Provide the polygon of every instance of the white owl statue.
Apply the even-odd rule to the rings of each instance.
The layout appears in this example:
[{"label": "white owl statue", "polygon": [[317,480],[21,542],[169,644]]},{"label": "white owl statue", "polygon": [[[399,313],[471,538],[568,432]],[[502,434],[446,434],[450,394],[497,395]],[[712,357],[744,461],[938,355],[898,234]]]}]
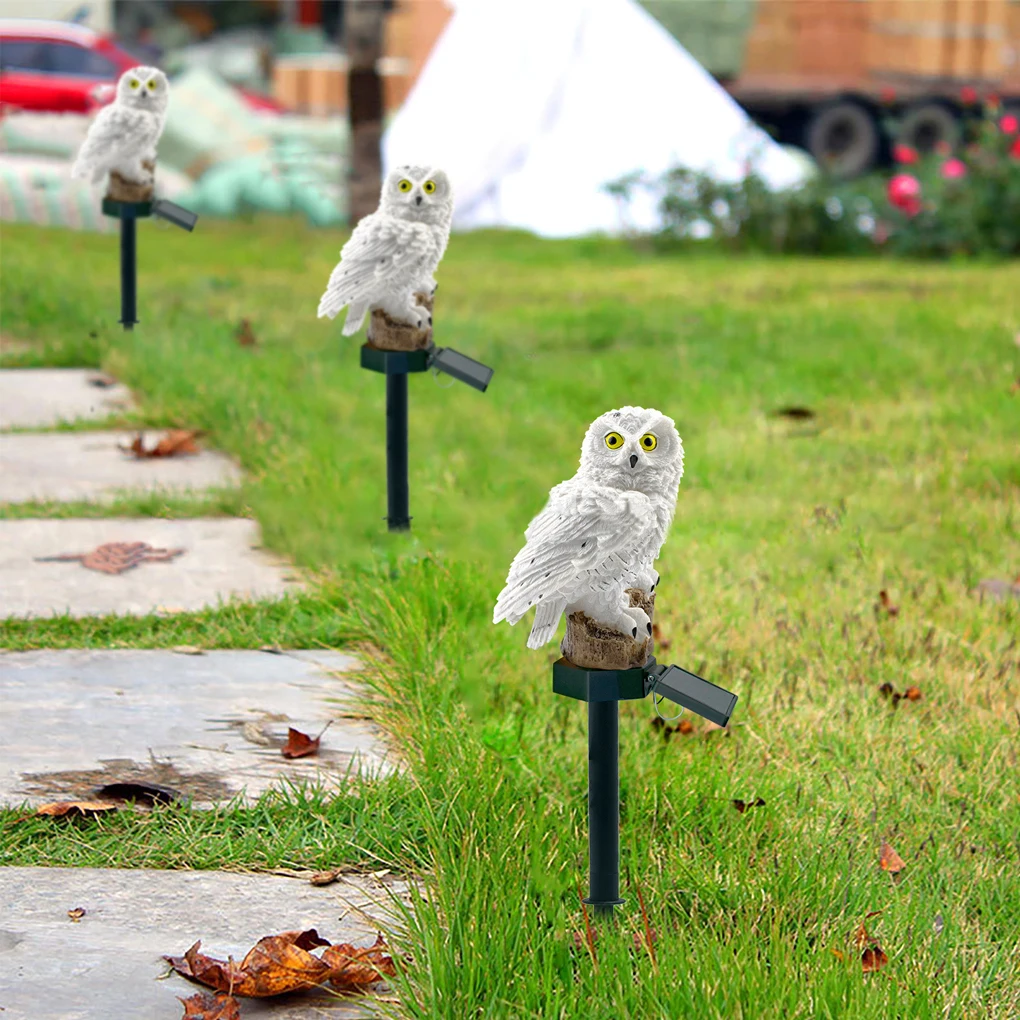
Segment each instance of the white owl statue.
[{"label": "white owl statue", "polygon": [[107,172],[115,171],[127,180],[144,184],[151,180],[151,175],[142,165],[143,161],[155,161],[157,143],[163,131],[169,95],[169,85],[166,75],[155,67],[139,66],[125,72],[117,83],[115,101],[101,109],[90,126],[72,169],[72,176],[98,182]]},{"label": "white owl statue", "polygon": [[494,609],[493,622],[517,623],[533,606],[538,610],[526,645],[535,650],[553,639],[562,615],[581,611],[596,624],[634,638],[652,633],[650,620],[642,608],[632,607],[626,589],[635,588],[652,593],[659,578],[653,567],[674,515],[683,466],[683,444],[672,419],[657,410],[628,406],[603,414],[590,425],[584,439],[577,474],[552,488],[546,505],[525,530],[526,544],[514,559]]},{"label": "white owl statue", "polygon": [[415,301],[417,291],[431,296],[437,286],[433,275],[447,247],[453,212],[452,190],[447,175],[440,169],[406,165],[391,170],[384,181],[379,208],[360,220],[340,254],[341,260],[333,270],[318,307],[318,317],[334,318],[345,306],[349,306],[342,333],[346,336],[356,333],[371,310],[380,309],[393,319],[420,329],[432,324],[429,312]]}]

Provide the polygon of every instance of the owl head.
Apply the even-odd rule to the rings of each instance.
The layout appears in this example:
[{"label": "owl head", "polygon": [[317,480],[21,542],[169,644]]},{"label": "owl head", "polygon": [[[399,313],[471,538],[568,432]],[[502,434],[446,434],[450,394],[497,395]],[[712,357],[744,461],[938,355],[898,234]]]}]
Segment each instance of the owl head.
[{"label": "owl head", "polygon": [[394,168],[386,177],[383,185],[380,205],[385,212],[396,217],[433,224],[448,224],[452,218],[453,204],[452,190],[446,173],[441,169],[422,166],[403,165]]},{"label": "owl head", "polygon": [[139,66],[126,71],[118,81],[116,92],[116,102],[121,105],[147,110],[154,113],[163,113],[167,105],[169,93],[169,83],[165,74],[159,69],[146,66]]},{"label": "owl head", "polygon": [[626,406],[601,415],[588,428],[582,445],[580,471],[598,484],[626,490],[638,490],[650,495],[671,496],[675,500],[683,470],[683,445],[673,420],[657,410]]}]

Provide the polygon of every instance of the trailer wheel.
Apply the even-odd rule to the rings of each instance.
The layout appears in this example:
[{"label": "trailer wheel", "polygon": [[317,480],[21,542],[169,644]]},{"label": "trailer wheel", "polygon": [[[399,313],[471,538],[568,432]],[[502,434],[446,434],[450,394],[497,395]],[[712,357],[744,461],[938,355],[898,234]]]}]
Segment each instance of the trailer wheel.
[{"label": "trailer wheel", "polygon": [[879,154],[880,138],[878,127],[872,115],[865,106],[850,100],[841,100],[818,108],[811,116],[805,130],[805,146],[823,170],[835,177],[850,178],[865,173],[875,165]]},{"label": "trailer wheel", "polygon": [[910,146],[923,155],[932,154],[940,143],[946,143],[953,148],[959,143],[961,135],[960,122],[952,109],[941,103],[929,101],[910,105],[902,118],[896,140]]}]

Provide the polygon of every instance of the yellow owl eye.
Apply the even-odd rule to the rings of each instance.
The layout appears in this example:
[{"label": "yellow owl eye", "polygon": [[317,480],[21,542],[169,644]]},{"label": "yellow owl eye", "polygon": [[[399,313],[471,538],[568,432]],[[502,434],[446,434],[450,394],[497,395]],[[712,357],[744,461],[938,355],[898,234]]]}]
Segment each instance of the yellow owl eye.
[{"label": "yellow owl eye", "polygon": [[436,189],[436,183],[432,180],[426,180],[423,185],[423,191],[427,194],[433,194]]},{"label": "yellow owl eye", "polygon": [[413,187],[412,182],[407,179],[402,179],[398,185],[398,190],[402,193],[407,193],[411,191]]},{"label": "yellow owl eye", "polygon": [[657,445],[657,439],[655,435],[648,432],[647,434],[643,435],[639,441],[640,445],[644,450],[649,451],[654,450]]},{"label": "yellow owl eye", "polygon": [[133,79],[129,81],[130,88],[134,89],[138,89],[140,86],[140,81]]},{"label": "yellow owl eye", "polygon": [[156,87],[156,82],[154,79],[147,82],[147,87],[150,91],[154,91]]},{"label": "yellow owl eye", "polygon": [[618,432],[611,432],[605,436],[605,444],[610,450],[614,450],[618,449],[624,445],[624,439]]}]

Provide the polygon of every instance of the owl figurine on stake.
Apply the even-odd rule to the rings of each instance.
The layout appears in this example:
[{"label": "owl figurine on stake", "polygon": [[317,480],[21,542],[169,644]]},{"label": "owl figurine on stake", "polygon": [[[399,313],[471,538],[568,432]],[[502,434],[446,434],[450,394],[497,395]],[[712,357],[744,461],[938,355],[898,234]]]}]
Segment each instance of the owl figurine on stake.
[{"label": "owl figurine on stake", "polygon": [[155,67],[139,66],[126,71],[118,81],[114,102],[101,109],[90,126],[72,169],[72,176],[96,183],[109,171],[110,177],[108,197],[116,201],[129,202],[144,202],[152,199],[157,143],[164,129],[169,95],[169,83],[165,74]]},{"label": "owl figurine on stake", "polygon": [[517,623],[533,606],[537,609],[527,645],[534,650],[552,640],[564,612],[569,620],[561,652],[575,666],[597,669],[625,669],[644,665],[651,653],[652,612],[658,576],[653,567],[674,516],[683,466],[684,449],[673,420],[657,410],[628,406],[603,414],[590,425],[584,438],[577,474],[552,488],[546,507],[535,517],[525,532],[526,543],[513,562],[494,609],[493,622]]},{"label": "owl figurine on stake", "polygon": [[385,178],[378,210],[361,219],[340,254],[341,260],[333,270],[318,308],[318,317],[334,318],[344,307],[349,307],[342,332],[346,337],[357,333],[369,312],[373,313],[367,339],[376,347],[393,350],[414,350],[428,347],[431,341],[432,303],[437,284],[433,276],[446,249],[450,233],[453,210],[452,190],[446,173],[438,168],[404,165],[394,168]]}]

